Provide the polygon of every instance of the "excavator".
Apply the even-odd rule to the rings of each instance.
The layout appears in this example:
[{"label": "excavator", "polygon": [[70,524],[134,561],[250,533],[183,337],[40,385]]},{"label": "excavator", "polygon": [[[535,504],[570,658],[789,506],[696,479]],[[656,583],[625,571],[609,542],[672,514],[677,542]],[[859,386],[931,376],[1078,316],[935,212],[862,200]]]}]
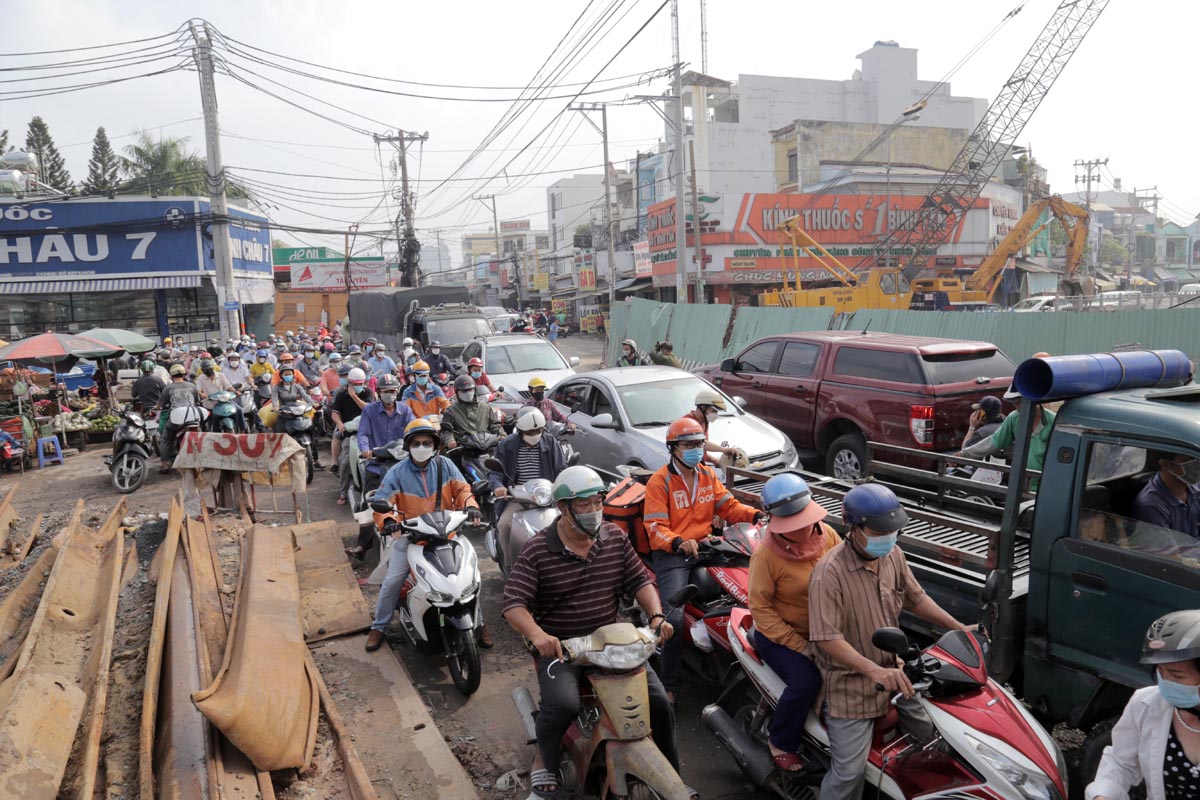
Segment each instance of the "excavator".
[{"label": "excavator", "polygon": [[[1061,291],[1065,296],[1086,294],[1077,276],[1087,240],[1087,211],[1055,194],[1032,203],[1009,233],[973,274],[963,280],[946,271],[934,278],[907,280],[901,268],[877,267],[862,275],[845,266],[798,225],[799,216],[788,218],[777,229],[790,240],[796,265],[796,281],[794,290],[785,275],[783,290],[764,293],[759,299],[760,306],[829,307],[839,311],[852,311],[863,308],[887,308],[905,310],[969,310],[991,305],[1007,262],[1056,219],[1067,235],[1067,251]],[[799,253],[803,248],[840,285],[802,290],[800,282]],[[1052,217],[1043,223],[1037,222],[1048,209]]]}]

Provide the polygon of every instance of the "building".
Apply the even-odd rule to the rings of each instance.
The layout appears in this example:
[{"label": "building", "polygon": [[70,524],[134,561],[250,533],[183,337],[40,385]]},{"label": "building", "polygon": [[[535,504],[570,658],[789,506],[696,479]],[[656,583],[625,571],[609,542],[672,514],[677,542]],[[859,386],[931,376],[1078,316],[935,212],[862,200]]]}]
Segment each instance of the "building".
[{"label": "building", "polygon": [[[39,198],[0,197],[0,338],[13,339],[50,330],[77,331],[95,327],[125,328],[153,337],[174,336],[186,342],[206,342],[219,332],[221,307],[214,284],[215,266],[210,200],[196,197]],[[242,324],[250,331],[268,330],[273,319],[274,290],[270,230],[267,218],[230,206],[231,222],[225,226],[232,255],[235,299],[225,301],[239,309]]]},{"label": "building", "polygon": [[574,236],[579,226],[590,226],[593,207],[598,204],[603,208],[604,188],[604,175],[597,173],[585,173],[559,179],[547,187],[547,219],[549,235],[549,248],[552,253],[559,254],[574,246]]}]

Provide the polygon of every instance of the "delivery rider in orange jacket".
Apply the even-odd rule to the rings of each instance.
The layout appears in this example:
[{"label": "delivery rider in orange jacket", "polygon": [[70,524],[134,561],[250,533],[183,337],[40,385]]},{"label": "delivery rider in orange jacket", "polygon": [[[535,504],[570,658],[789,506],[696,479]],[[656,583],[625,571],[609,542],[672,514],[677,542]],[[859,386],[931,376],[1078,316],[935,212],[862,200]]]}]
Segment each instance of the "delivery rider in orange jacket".
[{"label": "delivery rider in orange jacket", "polygon": [[[673,594],[687,584],[690,570],[698,553],[698,543],[711,535],[713,518],[717,516],[731,524],[754,521],[766,517],[764,513],[737,501],[721,482],[713,468],[703,464],[706,436],[702,426],[692,417],[684,417],[671,424],[666,435],[670,461],[650,478],[646,486],[644,522],[653,551],[653,564],[660,595],[665,605]],[[673,647],[669,640],[664,646],[660,676],[672,698],[678,687],[681,653],[679,639]],[[668,621],[678,630],[682,622],[682,609],[676,609]]]}]

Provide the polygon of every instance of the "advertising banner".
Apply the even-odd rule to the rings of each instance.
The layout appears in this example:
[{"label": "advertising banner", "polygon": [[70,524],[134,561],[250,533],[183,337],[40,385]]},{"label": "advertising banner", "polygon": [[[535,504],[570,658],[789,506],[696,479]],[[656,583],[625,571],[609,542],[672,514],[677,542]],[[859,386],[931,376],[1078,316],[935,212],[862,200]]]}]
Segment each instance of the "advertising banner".
[{"label": "advertising banner", "polygon": [[568,301],[564,299],[553,299],[551,305],[553,314],[566,313],[568,309]]},{"label": "advertising banner", "polygon": [[594,269],[586,268],[579,271],[579,288],[582,290],[594,290],[596,287],[596,274]]},{"label": "advertising banner", "polygon": [[[294,261],[290,263],[291,290],[346,292],[346,264],[344,258],[334,258],[304,261]],[[381,257],[361,257],[350,260],[350,283],[353,290],[385,287],[387,276],[386,260]]]},{"label": "advertising banner", "polygon": [[535,274],[534,281],[534,286],[537,291],[541,292],[545,292],[549,291],[550,276],[549,273],[539,271]]},{"label": "advertising banner", "polygon": [[648,241],[634,242],[633,247],[635,270],[635,277],[643,277],[651,275],[653,271],[653,264],[651,258]]},{"label": "advertising banner", "polygon": [[[230,240],[233,271],[236,276],[270,279],[273,273],[271,238],[268,222],[265,218],[230,206],[229,214],[232,219],[227,227]],[[215,261],[209,255],[208,268],[215,269]],[[201,201],[202,210],[206,212],[209,207],[207,202]]]}]

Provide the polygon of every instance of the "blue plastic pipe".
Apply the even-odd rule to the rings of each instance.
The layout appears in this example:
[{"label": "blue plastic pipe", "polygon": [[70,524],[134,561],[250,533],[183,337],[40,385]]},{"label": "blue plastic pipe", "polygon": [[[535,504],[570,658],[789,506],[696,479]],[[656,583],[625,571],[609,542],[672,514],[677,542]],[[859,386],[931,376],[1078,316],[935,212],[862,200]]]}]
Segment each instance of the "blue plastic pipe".
[{"label": "blue plastic pipe", "polygon": [[1186,354],[1177,350],[1140,350],[1124,352],[1033,358],[1020,363],[1014,375],[1013,384],[1023,397],[1036,401],[1048,401],[1122,389],[1178,386],[1192,380],[1192,365]]}]

